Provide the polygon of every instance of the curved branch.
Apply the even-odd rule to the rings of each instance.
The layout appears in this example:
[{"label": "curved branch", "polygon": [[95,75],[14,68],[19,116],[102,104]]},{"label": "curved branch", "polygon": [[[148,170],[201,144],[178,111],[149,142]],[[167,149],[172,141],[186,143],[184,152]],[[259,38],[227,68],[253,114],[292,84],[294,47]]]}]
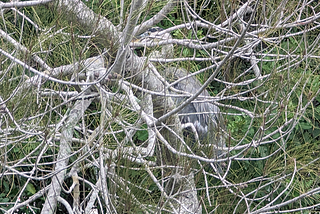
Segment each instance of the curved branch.
[{"label": "curved branch", "polygon": [[67,14],[66,18],[81,25],[82,29],[91,32],[96,35],[97,39],[99,39],[100,43],[106,45],[106,47],[110,48],[110,54],[113,55],[117,49],[120,39],[120,35],[116,27],[108,20],[106,18],[96,14],[89,8],[80,0],[58,0],[57,3],[58,10],[60,10],[63,14]]},{"label": "curved branch", "polygon": [[158,13],[148,20],[136,26],[134,30],[133,35],[138,35],[144,32],[148,29],[154,26],[164,19],[174,8],[176,3],[176,0],[169,0],[167,3]]}]

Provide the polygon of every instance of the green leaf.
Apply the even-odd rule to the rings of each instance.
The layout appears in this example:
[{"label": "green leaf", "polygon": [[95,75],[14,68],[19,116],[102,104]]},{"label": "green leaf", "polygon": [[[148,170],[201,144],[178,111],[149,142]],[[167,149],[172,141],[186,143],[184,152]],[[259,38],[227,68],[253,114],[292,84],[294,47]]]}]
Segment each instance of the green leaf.
[{"label": "green leaf", "polygon": [[2,202],[9,202],[11,200],[8,198],[4,198],[0,200]]},{"label": "green leaf", "polygon": [[302,129],[306,130],[312,128],[312,125],[306,122],[300,122],[300,125]]},{"label": "green leaf", "polygon": [[183,56],[186,57],[189,55],[189,48],[188,50],[187,48],[183,50]]},{"label": "green leaf", "polygon": [[27,191],[33,195],[36,193],[36,190],[33,184],[29,183],[28,183],[26,187]]},{"label": "green leaf", "polygon": [[9,186],[8,182],[4,181],[3,183],[4,189],[5,187],[5,192],[8,192],[9,190]]},{"label": "green leaf", "polygon": [[148,132],[145,130],[141,131],[140,130],[138,134],[137,132],[137,139],[141,141],[144,141],[148,139]]}]

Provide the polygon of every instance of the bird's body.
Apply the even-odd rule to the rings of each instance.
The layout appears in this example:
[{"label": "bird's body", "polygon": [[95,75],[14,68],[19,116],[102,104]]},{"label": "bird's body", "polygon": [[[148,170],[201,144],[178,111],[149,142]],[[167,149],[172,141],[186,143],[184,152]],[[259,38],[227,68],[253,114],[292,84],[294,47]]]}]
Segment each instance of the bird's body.
[{"label": "bird's body", "polygon": [[[219,148],[225,147],[225,138],[223,133],[224,125],[224,121],[219,108],[215,105],[207,101],[204,97],[209,97],[210,95],[207,90],[203,90],[197,99],[185,106],[178,114],[182,124],[192,124],[197,132],[201,144],[213,144],[217,148],[215,154],[216,158],[222,154],[222,150],[219,150]],[[174,88],[179,90],[190,94],[194,94],[198,92],[202,86],[199,80],[195,76],[191,76],[181,81],[180,81],[173,86]],[[169,74],[174,76],[174,79],[180,79],[190,75],[186,69],[169,67],[165,70],[167,75]],[[178,106],[180,104],[190,96],[184,97],[173,97],[173,99]],[[189,128],[187,128],[184,135],[189,135],[193,131]]]},{"label": "bird's body", "polygon": [[[219,108],[215,105],[200,97],[209,97],[210,95],[207,90],[203,90],[200,95],[200,96],[186,106],[178,113],[180,118],[181,124],[193,124],[199,138],[201,144],[207,144],[214,145],[213,154],[217,158],[222,154],[222,150],[219,150],[219,148],[225,147],[225,136],[223,132],[224,126],[224,121]],[[176,83],[173,87],[179,90],[190,94],[194,94],[198,92],[202,86],[199,80],[194,76],[189,76],[189,77]],[[143,34],[139,35],[140,42],[158,42],[162,40],[166,40],[171,39],[171,35],[168,33],[163,34],[161,28],[157,27],[150,29]],[[167,67],[163,72],[164,76],[171,77],[169,79],[174,81],[179,79],[184,78],[191,73],[181,68]],[[173,55],[173,44],[162,46],[161,54],[159,51],[153,51],[150,55],[154,58],[154,56],[165,59]],[[177,106],[188,98],[188,96],[184,97],[172,97]],[[184,133],[189,136],[192,131],[187,127]],[[172,91],[171,93],[178,94]]]}]

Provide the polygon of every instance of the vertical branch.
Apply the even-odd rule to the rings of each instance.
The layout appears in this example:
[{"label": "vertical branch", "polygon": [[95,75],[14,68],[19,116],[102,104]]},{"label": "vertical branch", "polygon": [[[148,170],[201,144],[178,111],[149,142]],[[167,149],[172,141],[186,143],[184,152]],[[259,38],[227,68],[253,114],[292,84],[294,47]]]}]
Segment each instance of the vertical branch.
[{"label": "vertical branch", "polygon": [[133,37],[133,32],[134,28],[136,25],[140,16],[144,6],[143,4],[143,0],[133,0],[132,5],[130,9],[130,13],[128,18],[128,22],[121,36],[122,40],[119,49],[118,49],[115,61],[110,72],[112,73],[114,72],[120,74],[124,73],[124,65],[126,60],[125,57],[130,50],[127,46],[129,44]]},{"label": "vertical branch", "polygon": [[71,153],[71,149],[70,147],[74,129],[75,126],[91,103],[93,99],[87,100],[80,100],[76,102],[67,119],[64,127],[62,131],[61,136],[59,151],[55,168],[54,173],[55,174],[52,179],[51,186],[48,193],[46,200],[41,212],[43,214],[50,214],[55,212],[57,205],[57,199],[60,195],[61,190],[63,181],[65,177],[67,166],[69,161],[69,157]]}]

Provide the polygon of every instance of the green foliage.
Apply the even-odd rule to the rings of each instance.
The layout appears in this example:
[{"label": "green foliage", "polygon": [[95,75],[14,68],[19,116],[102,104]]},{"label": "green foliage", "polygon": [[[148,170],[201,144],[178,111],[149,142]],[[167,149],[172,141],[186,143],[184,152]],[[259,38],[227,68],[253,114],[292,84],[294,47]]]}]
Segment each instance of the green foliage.
[{"label": "green foliage", "polygon": [[133,141],[137,143],[137,145],[142,145],[140,144],[148,140],[148,135],[147,126],[145,125],[143,125],[141,130],[138,130],[134,136],[133,139]]},{"label": "green foliage", "polygon": [[[13,207],[14,203],[9,203],[16,200],[17,200],[17,198],[24,185],[25,185],[26,179],[20,178],[13,176],[6,176],[6,178],[1,178],[0,181],[0,210],[1,208],[0,213],[4,213],[5,212],[1,212],[1,210],[7,210]],[[36,190],[35,185],[29,182],[26,186],[26,191],[22,193],[18,200],[19,201],[23,201],[36,193]],[[40,199],[33,202],[32,210],[27,206],[20,209],[18,210],[22,213],[34,213],[33,211],[37,212],[36,213],[40,212],[40,206],[43,202],[44,201]]]}]

